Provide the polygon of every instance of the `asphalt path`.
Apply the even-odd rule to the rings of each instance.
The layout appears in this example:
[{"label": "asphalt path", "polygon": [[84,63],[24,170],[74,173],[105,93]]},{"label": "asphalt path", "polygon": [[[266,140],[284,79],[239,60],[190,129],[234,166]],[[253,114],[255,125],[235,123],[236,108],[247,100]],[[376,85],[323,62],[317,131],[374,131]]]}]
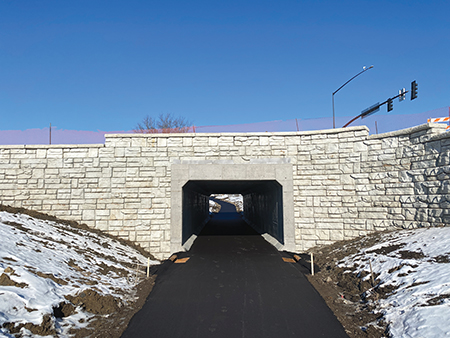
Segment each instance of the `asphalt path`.
[{"label": "asphalt path", "polygon": [[122,338],[135,337],[171,338],[210,337],[277,337],[329,337],[335,338],[348,337],[340,323],[295,263],[284,262],[282,258],[283,254],[279,252],[243,221],[229,204],[223,203],[221,213],[214,216],[197,239],[189,252],[178,254],[179,258],[190,258],[184,263],[165,262],[165,269],[159,273],[156,283],[144,306],[132,319]]}]

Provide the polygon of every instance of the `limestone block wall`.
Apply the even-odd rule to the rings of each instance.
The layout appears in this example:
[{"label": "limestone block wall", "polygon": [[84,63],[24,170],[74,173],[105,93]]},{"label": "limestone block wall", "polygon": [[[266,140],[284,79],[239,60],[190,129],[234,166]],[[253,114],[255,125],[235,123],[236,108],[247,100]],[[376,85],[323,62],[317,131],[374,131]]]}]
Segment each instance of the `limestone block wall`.
[{"label": "limestone block wall", "polygon": [[450,224],[449,210],[450,194],[450,132],[445,132],[444,125],[424,125],[417,127],[378,136],[372,136],[364,143],[368,146],[367,157],[361,164],[361,174],[355,176],[357,190],[361,196],[360,204],[370,202],[370,206],[365,205],[365,211],[359,211],[358,216],[367,219],[366,228],[370,230],[376,230],[380,228],[393,227],[409,228],[435,226],[444,226]]},{"label": "limestone block wall", "polygon": [[368,128],[362,127],[306,132],[226,134],[168,134],[150,135],[134,134],[106,135],[105,144],[98,145],[0,146],[0,203],[44,212],[66,219],[74,220],[138,243],[159,258],[169,257],[171,248],[171,189],[172,165],[186,164],[215,165],[282,163],[292,165],[295,250],[302,251],[314,246],[361,235],[371,231],[397,227],[435,226],[449,223],[450,184],[449,179],[450,135],[440,125],[424,125],[419,127],[382,135],[368,136]]},{"label": "limestone block wall", "polygon": [[299,196],[296,200],[299,213],[296,217],[297,242],[299,249],[306,250],[313,244],[327,244],[337,240],[353,238],[370,232],[390,229],[438,226],[448,226],[450,222],[450,180],[450,133],[445,131],[445,125],[427,124],[416,127],[380,135],[364,136],[362,143],[356,130],[354,138],[349,138],[344,142],[332,142],[334,135],[326,134],[331,142],[322,147],[309,143],[303,153],[299,152],[298,159],[304,158],[306,163],[297,165],[300,180],[294,183],[299,192]]},{"label": "limestone block wall", "polygon": [[359,235],[349,230],[349,225],[358,222],[355,216],[355,205],[348,202],[357,196],[354,180],[350,175],[360,172],[360,164],[367,151],[367,147],[364,143],[368,136],[368,128],[353,128],[351,129],[339,129],[300,135],[297,147],[297,155],[294,162],[294,181],[295,225],[297,250],[302,251],[316,245],[325,244]]}]

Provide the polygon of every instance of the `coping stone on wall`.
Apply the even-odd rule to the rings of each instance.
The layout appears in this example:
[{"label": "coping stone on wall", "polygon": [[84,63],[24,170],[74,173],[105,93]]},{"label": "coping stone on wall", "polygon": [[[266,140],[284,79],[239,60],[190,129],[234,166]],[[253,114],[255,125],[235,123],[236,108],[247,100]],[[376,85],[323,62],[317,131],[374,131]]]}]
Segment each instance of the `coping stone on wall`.
[{"label": "coping stone on wall", "polygon": [[319,130],[306,131],[278,132],[246,132],[234,133],[230,132],[214,133],[166,133],[144,134],[140,133],[124,134],[105,134],[105,139],[124,138],[151,138],[156,137],[160,138],[179,137],[206,137],[215,136],[213,137],[222,136],[242,137],[259,136],[287,136],[292,135],[296,136],[311,135],[336,134],[345,132],[358,131],[365,131],[369,132],[369,128],[366,126],[353,126],[355,127],[340,128]]},{"label": "coping stone on wall", "polygon": [[446,128],[446,124],[432,123],[428,123],[413,127],[395,131],[379,134],[375,134],[368,136],[368,139],[380,139],[384,138],[395,137],[403,135],[410,135],[417,132],[425,130],[429,130],[433,133],[437,133],[439,135],[434,135],[433,137],[444,135],[442,136],[445,137]]}]

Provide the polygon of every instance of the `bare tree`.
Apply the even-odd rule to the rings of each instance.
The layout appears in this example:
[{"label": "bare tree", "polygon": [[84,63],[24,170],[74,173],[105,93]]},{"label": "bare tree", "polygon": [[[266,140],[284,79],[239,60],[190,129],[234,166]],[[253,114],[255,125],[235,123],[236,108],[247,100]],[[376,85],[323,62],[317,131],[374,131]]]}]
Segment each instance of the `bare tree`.
[{"label": "bare tree", "polygon": [[168,114],[161,114],[156,118],[148,116],[145,117],[142,122],[138,123],[136,127],[133,131],[136,133],[185,133],[190,131],[192,127],[192,123],[183,117],[175,117],[171,114],[167,113]]}]

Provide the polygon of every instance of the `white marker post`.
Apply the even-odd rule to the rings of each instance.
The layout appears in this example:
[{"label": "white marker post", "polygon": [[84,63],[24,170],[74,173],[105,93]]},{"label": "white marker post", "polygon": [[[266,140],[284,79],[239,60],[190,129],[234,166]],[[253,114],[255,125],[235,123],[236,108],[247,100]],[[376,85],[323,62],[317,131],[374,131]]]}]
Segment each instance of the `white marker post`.
[{"label": "white marker post", "polygon": [[310,255],[311,267],[311,275],[315,276],[314,275],[314,261],[313,254],[311,251]]},{"label": "white marker post", "polygon": [[369,258],[369,263],[371,278],[371,282],[373,288],[375,285],[375,283],[373,271],[371,261]]}]

